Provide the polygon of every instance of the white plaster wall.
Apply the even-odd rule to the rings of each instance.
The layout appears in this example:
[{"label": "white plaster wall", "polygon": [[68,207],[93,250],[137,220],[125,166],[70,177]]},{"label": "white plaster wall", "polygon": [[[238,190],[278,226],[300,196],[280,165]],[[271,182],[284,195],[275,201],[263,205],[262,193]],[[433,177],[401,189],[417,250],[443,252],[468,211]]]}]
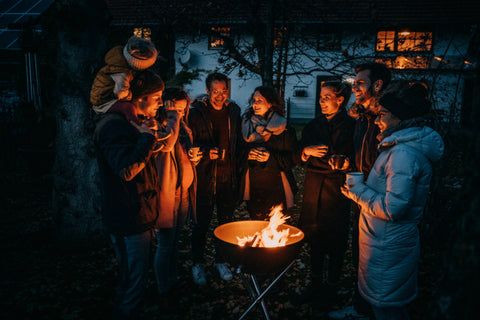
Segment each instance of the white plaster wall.
[{"label": "white plaster wall", "polygon": [[[229,72],[224,72],[222,64],[218,62],[219,54],[217,50],[208,50],[208,39],[206,35],[195,37],[178,37],[176,43],[176,72],[182,71],[182,65],[178,63],[179,59],[186,58],[185,44],[188,44],[188,52],[190,56],[185,65],[190,69],[202,69],[200,78],[185,86],[192,98],[205,93],[205,79],[208,73],[215,71],[226,73],[231,80],[231,97],[244,111],[248,105],[248,100],[255,87],[262,84],[260,77],[254,74],[247,74],[246,79],[238,77],[238,69],[234,69]],[[429,85],[435,84],[433,94],[435,107],[448,113],[454,103],[459,105],[455,108],[460,108],[463,79],[452,73],[441,73],[435,74],[435,82],[431,71],[400,71],[392,70],[394,79],[403,78],[421,80],[426,80]],[[290,100],[290,114],[291,118],[307,121],[315,116],[316,81],[318,75],[328,76],[333,74],[325,71],[319,71],[308,75],[296,76],[291,76],[287,78],[285,90],[285,101]],[[351,55],[357,57],[373,56],[375,52],[375,30],[361,29],[356,26],[343,29],[342,50],[323,54],[320,64],[327,70],[344,59],[341,51],[345,50]],[[434,31],[436,36],[434,40],[434,55],[445,54],[450,57],[455,57],[458,61],[467,49],[469,37],[468,33],[453,35],[443,30]],[[342,75],[343,79],[353,82],[354,76],[353,66],[360,61],[354,61],[349,64],[343,64],[336,68],[334,73]],[[315,65],[310,58],[299,58],[295,63],[307,68]],[[294,90],[299,87],[307,92],[307,97],[294,97]],[[358,45],[357,40],[362,32],[365,38],[363,42],[370,45]],[[317,54],[314,50],[306,51],[311,57]],[[294,71],[292,65],[286,72]],[[354,102],[352,97],[349,104]],[[365,34],[372,34],[366,38]]]}]

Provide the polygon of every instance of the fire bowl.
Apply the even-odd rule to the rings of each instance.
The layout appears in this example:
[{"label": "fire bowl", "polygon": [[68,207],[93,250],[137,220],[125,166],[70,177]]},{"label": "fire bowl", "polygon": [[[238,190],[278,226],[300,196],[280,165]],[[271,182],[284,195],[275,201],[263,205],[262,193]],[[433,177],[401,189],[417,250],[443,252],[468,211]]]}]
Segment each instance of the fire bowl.
[{"label": "fire bowl", "polygon": [[248,220],[228,223],[221,225],[214,230],[214,235],[220,242],[219,248],[228,263],[236,267],[241,266],[243,272],[251,274],[263,274],[278,273],[288,266],[298,253],[301,246],[304,235],[300,229],[289,225],[283,224],[278,227],[279,231],[286,229],[290,229],[289,234],[292,235],[301,232],[301,236],[289,237],[285,246],[269,248],[263,247],[239,246],[237,237],[251,236],[267,227],[269,222],[265,221]]}]

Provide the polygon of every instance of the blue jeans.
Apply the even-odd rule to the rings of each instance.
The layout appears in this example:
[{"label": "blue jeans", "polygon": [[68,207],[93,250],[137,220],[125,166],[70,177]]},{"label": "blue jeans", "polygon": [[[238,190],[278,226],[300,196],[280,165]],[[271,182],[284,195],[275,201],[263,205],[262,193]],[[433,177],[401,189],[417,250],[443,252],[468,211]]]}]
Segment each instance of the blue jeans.
[{"label": "blue jeans", "polygon": [[159,293],[162,294],[168,292],[178,281],[178,243],[182,227],[180,224],[172,228],[164,228],[155,230],[157,246],[154,261],[154,269]]},{"label": "blue jeans", "polygon": [[119,281],[114,304],[113,319],[138,319],[140,315],[141,303],[144,295],[147,282],[149,265],[149,259],[152,237],[152,231],[150,230],[143,233],[126,236],[119,236],[110,234],[119,266]]}]

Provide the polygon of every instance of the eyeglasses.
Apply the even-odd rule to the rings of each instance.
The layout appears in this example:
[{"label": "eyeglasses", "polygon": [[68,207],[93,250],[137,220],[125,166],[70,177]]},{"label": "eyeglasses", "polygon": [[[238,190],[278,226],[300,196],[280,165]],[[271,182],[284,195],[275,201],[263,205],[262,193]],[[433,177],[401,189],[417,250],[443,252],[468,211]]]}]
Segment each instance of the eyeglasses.
[{"label": "eyeglasses", "polygon": [[227,95],[228,94],[228,90],[211,90],[211,92],[215,95],[219,95],[219,94],[223,95]]}]

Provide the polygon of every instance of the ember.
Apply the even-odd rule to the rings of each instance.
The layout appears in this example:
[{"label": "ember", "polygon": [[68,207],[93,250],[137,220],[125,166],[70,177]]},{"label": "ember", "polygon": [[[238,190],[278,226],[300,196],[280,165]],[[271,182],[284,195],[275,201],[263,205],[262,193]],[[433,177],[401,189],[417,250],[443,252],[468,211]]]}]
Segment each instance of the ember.
[{"label": "ember", "polygon": [[282,230],[278,230],[280,226],[286,222],[290,217],[282,214],[282,205],[279,205],[271,209],[270,215],[269,213],[270,218],[268,226],[251,236],[239,237],[237,235],[238,245],[242,247],[244,246],[257,247],[280,247],[285,246],[289,237],[297,237],[302,235],[302,231],[292,235],[289,235],[290,229],[286,228]]}]

